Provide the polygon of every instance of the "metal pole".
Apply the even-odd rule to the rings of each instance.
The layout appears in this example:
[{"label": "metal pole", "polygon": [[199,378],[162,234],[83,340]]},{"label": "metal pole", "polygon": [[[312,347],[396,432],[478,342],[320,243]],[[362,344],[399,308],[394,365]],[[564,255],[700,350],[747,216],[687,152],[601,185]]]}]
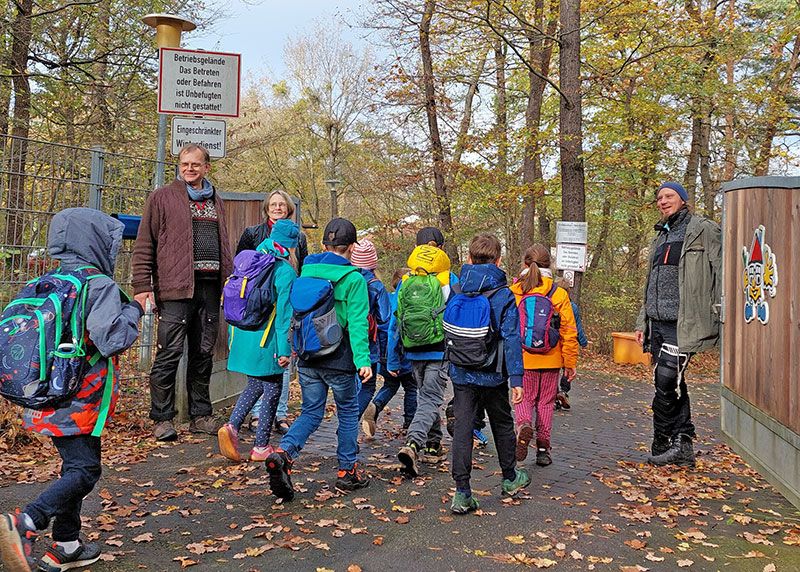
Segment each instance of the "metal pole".
[{"label": "metal pole", "polygon": [[155,189],[164,186],[165,178],[166,143],[167,123],[167,114],[159,114],[158,126],[156,162],[156,170],[154,179],[155,183]]},{"label": "metal pole", "polygon": [[92,147],[91,154],[91,166],[89,196],[89,207],[97,210],[101,210],[102,204],[102,191],[104,180],[104,147],[97,145]]}]

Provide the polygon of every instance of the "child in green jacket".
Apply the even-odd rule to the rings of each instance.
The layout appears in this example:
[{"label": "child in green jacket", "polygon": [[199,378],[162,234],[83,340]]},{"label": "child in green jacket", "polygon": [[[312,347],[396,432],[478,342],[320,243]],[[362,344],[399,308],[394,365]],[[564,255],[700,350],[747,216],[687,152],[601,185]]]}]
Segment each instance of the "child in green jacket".
[{"label": "child in green jacket", "polygon": [[[326,280],[333,284],[333,294],[336,319],[342,334],[335,349],[322,355],[304,358],[302,348],[294,347],[299,355],[298,370],[302,396],[301,413],[281,440],[280,447],[267,458],[266,466],[270,476],[270,486],[274,495],[288,501],[293,499],[294,491],[290,476],[293,460],[297,458],[310,435],[316,431],[323,419],[329,387],[332,391],[337,409],[338,427],[337,431],[338,441],[337,453],[339,469],[335,486],[338,490],[349,491],[368,486],[369,479],[357,462],[358,419],[359,415],[357,372],[363,383],[372,378],[368,338],[368,314],[369,308],[367,282],[350,260],[357,238],[355,226],[346,219],[338,218],[330,221],[324,231],[322,243],[326,252],[307,256],[295,288],[299,288],[305,278]],[[293,339],[297,345],[298,340],[295,332]],[[315,281],[306,279],[305,284]]]}]

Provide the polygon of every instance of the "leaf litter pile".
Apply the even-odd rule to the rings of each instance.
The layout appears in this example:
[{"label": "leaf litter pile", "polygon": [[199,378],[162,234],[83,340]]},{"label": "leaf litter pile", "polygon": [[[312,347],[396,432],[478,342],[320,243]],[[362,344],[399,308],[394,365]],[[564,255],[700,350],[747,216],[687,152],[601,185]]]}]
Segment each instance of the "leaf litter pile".
[{"label": "leaf litter pile", "polygon": [[[115,570],[122,566],[154,570],[174,569],[265,570],[284,564],[317,571],[427,568],[432,570],[539,569],[644,571],[649,570],[800,570],[800,514],[718,439],[718,391],[713,384],[690,384],[698,433],[696,470],[649,467],[644,461],[650,438],[649,379],[628,379],[602,362],[596,369],[602,373],[581,373],[572,393],[573,410],[554,415],[553,466],[537,468],[532,453],[524,464],[533,478],[530,488],[513,500],[499,497],[500,474],[493,448],[474,451],[473,490],[482,508],[466,517],[452,515],[448,507],[453,490],[448,463],[424,465],[421,477],[410,481],[399,474],[395,454],[402,441],[398,426],[402,419],[399,409],[386,410],[375,441],[362,441],[362,456],[373,479],[369,487],[346,496],[335,491],[335,420],[326,419],[295,466],[293,477],[298,494],[292,503],[279,503],[270,495],[264,464],[230,464],[217,453],[215,438],[197,438],[183,432],[178,443],[157,444],[150,439],[146,414],[133,412],[146,404],[123,400],[112,429],[104,439],[104,478],[84,504],[84,534],[102,545],[105,564],[95,565],[94,570]],[[19,502],[14,483],[49,481],[59,468],[46,442],[2,457],[0,499],[4,505]],[[253,437],[243,430],[243,453]],[[411,552],[415,566],[408,567]]]}]

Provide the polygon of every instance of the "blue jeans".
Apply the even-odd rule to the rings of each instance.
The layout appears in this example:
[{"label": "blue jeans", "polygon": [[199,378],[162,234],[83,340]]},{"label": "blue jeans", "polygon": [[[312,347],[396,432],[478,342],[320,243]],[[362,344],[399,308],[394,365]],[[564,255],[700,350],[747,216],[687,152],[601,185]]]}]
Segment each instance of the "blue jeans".
[{"label": "blue jeans", "polygon": [[337,456],[340,470],[351,470],[357,460],[358,414],[357,386],[354,374],[321,368],[300,367],[298,371],[302,397],[301,413],[281,440],[280,447],[293,459],[297,458],[310,435],[316,431],[323,420],[329,387],[332,391],[337,410],[338,424],[337,434],[338,438]]},{"label": "blue jeans", "polygon": [[378,363],[372,363],[371,367],[373,374],[372,378],[367,382],[361,382],[358,373],[356,373],[356,383],[361,385],[358,394],[358,399],[359,411],[359,419],[371,401],[376,391],[376,380],[378,369]]},{"label": "blue jeans", "polygon": [[53,518],[52,539],[57,542],[67,542],[78,540],[81,527],[81,520],[80,516],[83,499],[91,492],[101,476],[101,438],[89,435],[80,435],[65,437],[53,437],[52,441],[62,459],[62,466],[59,479],[54,482],[34,501],[24,508],[24,512],[30,516],[38,530],[45,530]]},{"label": "blue jeans", "polygon": [[290,374],[288,369],[286,369],[283,374],[282,389],[276,415],[276,419],[285,419],[288,415],[289,388],[290,386]]},{"label": "blue jeans", "polygon": [[396,394],[402,385],[404,392],[404,426],[409,426],[413,418],[417,408],[417,388],[416,383],[411,372],[400,373],[396,378],[386,373],[381,389],[378,391],[373,400],[376,406],[376,416],[381,412]]}]

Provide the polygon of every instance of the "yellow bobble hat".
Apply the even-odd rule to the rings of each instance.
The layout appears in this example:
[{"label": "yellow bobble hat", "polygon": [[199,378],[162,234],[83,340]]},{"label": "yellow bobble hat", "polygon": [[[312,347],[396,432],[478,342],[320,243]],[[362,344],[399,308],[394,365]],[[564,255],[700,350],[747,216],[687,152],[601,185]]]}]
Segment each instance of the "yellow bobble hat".
[{"label": "yellow bobble hat", "polygon": [[442,285],[449,285],[450,281],[450,273],[451,263],[449,258],[445,252],[439,248],[426,244],[415,247],[407,261],[407,265],[411,270],[411,275],[430,274],[435,274]]}]

